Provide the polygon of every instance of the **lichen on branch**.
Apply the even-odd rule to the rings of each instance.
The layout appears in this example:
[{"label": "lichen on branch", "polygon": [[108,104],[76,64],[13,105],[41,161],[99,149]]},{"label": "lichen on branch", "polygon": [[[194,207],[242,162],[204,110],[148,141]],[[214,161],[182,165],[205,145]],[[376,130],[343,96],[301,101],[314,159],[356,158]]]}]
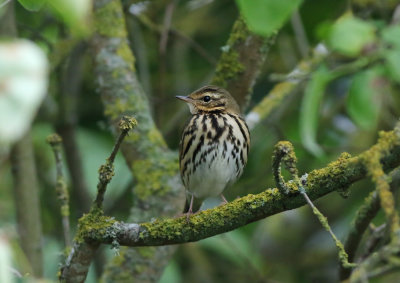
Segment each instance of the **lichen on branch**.
[{"label": "lichen on branch", "polygon": [[221,47],[221,55],[216,68],[215,74],[210,83],[226,88],[229,91],[238,103],[243,111],[246,108],[255,82],[259,74],[261,66],[264,62],[269,49],[275,41],[276,33],[266,38],[251,33],[243,19],[239,17],[234,24],[228,40],[225,46]]},{"label": "lichen on branch", "polygon": [[[185,217],[161,219],[141,224],[134,224],[116,223],[114,227],[118,227],[117,240],[121,245],[132,246],[152,246],[182,243],[196,241],[222,233],[230,231],[247,224],[280,212],[300,207],[307,203],[305,199],[300,193],[286,194],[275,188],[266,190],[259,194],[246,196],[235,200],[227,204],[213,209],[202,211],[193,215],[188,224]],[[367,176],[367,170],[364,160],[374,149],[384,146],[388,149],[381,157],[384,171],[391,171],[400,164],[400,145],[394,132],[387,132],[385,136],[390,137],[389,142],[381,140],[372,148],[357,156],[342,155],[339,159],[327,165],[327,167],[309,172],[304,188],[310,199],[314,200],[334,191],[349,187],[353,183]],[[110,239],[104,238],[98,243],[110,243]],[[88,236],[83,237],[88,241],[95,240]],[[292,186],[297,187],[294,181]]]}]

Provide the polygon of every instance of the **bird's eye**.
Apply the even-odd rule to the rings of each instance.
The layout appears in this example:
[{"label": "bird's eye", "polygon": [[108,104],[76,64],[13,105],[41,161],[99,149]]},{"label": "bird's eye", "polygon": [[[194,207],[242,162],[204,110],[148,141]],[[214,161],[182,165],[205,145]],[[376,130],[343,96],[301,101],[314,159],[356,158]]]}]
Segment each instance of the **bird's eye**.
[{"label": "bird's eye", "polygon": [[204,102],[209,102],[211,99],[211,97],[209,96],[205,96],[203,99]]}]

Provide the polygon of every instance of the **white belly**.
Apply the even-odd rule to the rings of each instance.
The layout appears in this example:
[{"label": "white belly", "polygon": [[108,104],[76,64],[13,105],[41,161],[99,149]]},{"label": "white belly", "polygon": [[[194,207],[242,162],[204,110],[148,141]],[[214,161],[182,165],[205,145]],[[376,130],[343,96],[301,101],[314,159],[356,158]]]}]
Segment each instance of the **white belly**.
[{"label": "white belly", "polygon": [[237,178],[237,169],[236,160],[240,161],[239,156],[237,156],[235,160],[232,155],[233,145],[227,141],[227,149],[225,155],[223,152],[223,146],[219,144],[214,144],[207,146],[207,149],[214,147],[215,149],[209,154],[205,156],[202,161],[200,157],[197,166],[192,166],[191,171],[190,178],[188,178],[188,191],[193,194],[197,198],[203,199],[209,197],[220,195],[228,185],[234,182]]}]

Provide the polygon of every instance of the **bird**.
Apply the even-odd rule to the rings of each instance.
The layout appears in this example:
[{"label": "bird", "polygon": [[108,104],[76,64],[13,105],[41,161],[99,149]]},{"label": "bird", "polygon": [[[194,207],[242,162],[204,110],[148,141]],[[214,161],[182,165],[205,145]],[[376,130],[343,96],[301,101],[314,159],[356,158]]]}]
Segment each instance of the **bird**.
[{"label": "bird", "polygon": [[193,92],[187,96],[175,96],[179,99],[187,103],[192,114],[183,131],[179,147],[179,163],[181,179],[186,191],[186,202],[184,210],[189,221],[190,215],[198,211],[205,198],[221,196],[223,203],[228,203],[223,194],[224,190],[235,182],[242,174],[248,159],[250,144],[250,135],[248,127],[240,112],[238,104],[229,92],[223,88],[211,85],[207,85]]}]

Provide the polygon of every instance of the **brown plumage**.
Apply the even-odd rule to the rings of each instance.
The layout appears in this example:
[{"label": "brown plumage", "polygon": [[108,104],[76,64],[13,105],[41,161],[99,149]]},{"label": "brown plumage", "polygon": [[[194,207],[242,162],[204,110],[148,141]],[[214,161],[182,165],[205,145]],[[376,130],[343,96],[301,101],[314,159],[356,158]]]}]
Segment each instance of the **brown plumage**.
[{"label": "brown plumage", "polygon": [[187,191],[187,204],[185,210],[188,216],[199,209],[205,198],[220,195],[226,201],[222,194],[225,188],[236,181],[242,173],[247,161],[250,144],[250,136],[248,128],[240,113],[239,106],[226,89],[215,86],[205,86],[186,96],[176,96],[188,104],[192,116],[183,132],[180,144],[180,169],[182,181]]}]

